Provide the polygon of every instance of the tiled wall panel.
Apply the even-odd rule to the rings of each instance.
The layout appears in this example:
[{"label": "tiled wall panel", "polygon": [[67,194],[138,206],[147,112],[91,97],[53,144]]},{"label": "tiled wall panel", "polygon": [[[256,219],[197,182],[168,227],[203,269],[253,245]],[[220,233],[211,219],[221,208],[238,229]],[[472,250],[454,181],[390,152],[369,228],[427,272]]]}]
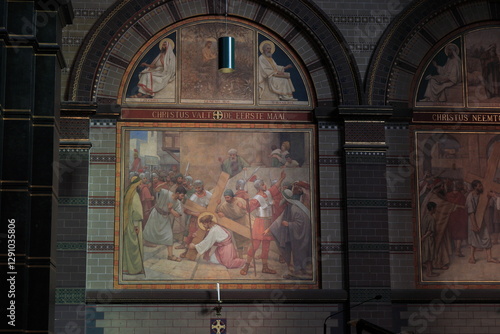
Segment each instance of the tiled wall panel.
[{"label": "tiled wall panel", "polygon": [[413,197],[411,191],[411,185],[414,171],[413,167],[414,161],[410,160],[415,157],[411,152],[410,133],[407,125],[403,124],[388,124],[386,127],[386,142],[389,148],[388,153],[388,159],[386,171],[388,202],[389,206],[388,211],[390,250],[391,286],[394,289],[412,289],[415,285],[415,265],[413,213]]},{"label": "tiled wall panel", "polygon": [[[85,324],[85,292],[87,261],[87,244],[89,157],[88,149],[62,149],[59,153],[59,206],[58,210],[56,255],[57,267],[56,284],[55,333],[67,333],[74,330],[79,330],[84,334]],[[73,122],[62,122],[61,128],[64,140],[71,140],[75,138],[82,140],[88,138],[88,131],[78,131],[85,129],[84,122],[78,125]]]},{"label": "tiled wall panel", "polygon": [[[183,332],[188,333],[206,333],[210,331],[210,319],[215,317],[214,305],[205,304],[201,305],[127,305],[110,306],[106,305],[88,306],[87,311],[87,333],[139,333],[158,334]],[[227,319],[227,333],[241,333],[276,334],[323,333],[323,321],[331,312],[337,310],[334,305],[293,305],[260,304],[256,305],[223,305],[221,317]],[[338,322],[335,318],[328,322],[329,329],[338,327]]]},{"label": "tiled wall panel", "polygon": [[114,121],[106,120],[95,120],[91,122],[90,139],[93,144],[90,154],[89,183],[88,233],[87,240],[88,244],[87,251],[87,276],[86,285],[88,289],[112,289],[113,281],[114,228],[115,207],[116,149],[116,125]]}]

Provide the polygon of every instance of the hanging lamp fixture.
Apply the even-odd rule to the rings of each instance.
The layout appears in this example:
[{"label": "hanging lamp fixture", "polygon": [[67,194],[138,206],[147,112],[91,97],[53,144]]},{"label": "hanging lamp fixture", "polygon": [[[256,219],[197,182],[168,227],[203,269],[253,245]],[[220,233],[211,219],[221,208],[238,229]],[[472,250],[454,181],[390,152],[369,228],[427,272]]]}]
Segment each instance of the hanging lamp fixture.
[{"label": "hanging lamp fixture", "polygon": [[228,4],[228,0],[226,0],[225,18],[225,22],[226,34],[218,39],[218,57],[219,71],[222,73],[232,73],[235,69],[235,40],[232,36],[228,36],[227,27]]}]

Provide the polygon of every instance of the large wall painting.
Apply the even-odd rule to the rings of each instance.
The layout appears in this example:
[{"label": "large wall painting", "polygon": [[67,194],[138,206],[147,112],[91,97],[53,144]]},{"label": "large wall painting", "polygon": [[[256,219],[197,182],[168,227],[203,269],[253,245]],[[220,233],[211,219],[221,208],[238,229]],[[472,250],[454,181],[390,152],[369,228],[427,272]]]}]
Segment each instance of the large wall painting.
[{"label": "large wall painting", "polygon": [[219,282],[230,288],[253,288],[274,286],[281,288],[318,288],[316,236],[316,209],[314,156],[315,130],[312,125],[275,125],[256,127],[249,124],[220,127],[206,124],[144,123],[119,123],[118,146],[116,214],[115,288],[180,288],[199,288]]},{"label": "large wall painting", "polygon": [[[123,107],[164,106],[180,105],[188,107],[236,105],[243,108],[270,107],[305,109],[312,109],[311,85],[303,65],[290,48],[276,38],[257,29],[251,25],[237,20],[226,21],[200,18],[182,25],[166,29],[147,42],[133,58],[126,70],[122,80],[120,97]],[[218,69],[218,39],[227,35],[235,38],[235,70],[230,73],[221,73]]]},{"label": "large wall painting", "polygon": [[481,286],[491,284],[497,284],[500,280],[500,172],[499,168],[500,154],[500,133],[490,132],[458,131],[431,131],[415,130],[416,160],[416,208],[418,256],[418,271],[419,281],[422,286],[432,287],[437,284]]}]

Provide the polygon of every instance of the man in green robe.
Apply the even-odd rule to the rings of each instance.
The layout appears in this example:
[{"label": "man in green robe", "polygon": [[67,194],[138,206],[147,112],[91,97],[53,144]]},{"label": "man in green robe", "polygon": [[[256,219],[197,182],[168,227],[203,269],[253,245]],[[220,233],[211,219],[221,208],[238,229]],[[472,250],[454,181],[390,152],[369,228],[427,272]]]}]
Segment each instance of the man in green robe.
[{"label": "man in green robe", "polygon": [[132,274],[130,275],[144,274],[143,258],[142,225],[143,213],[142,206],[139,194],[136,189],[141,183],[139,178],[136,182],[132,183],[126,192],[124,200],[123,224],[122,269],[124,274]]},{"label": "man in green robe", "polygon": [[228,158],[225,159],[219,158],[219,162],[221,163],[221,167],[222,171],[228,173],[232,177],[236,175],[251,165],[237,154],[237,149],[230,149],[228,152]]}]

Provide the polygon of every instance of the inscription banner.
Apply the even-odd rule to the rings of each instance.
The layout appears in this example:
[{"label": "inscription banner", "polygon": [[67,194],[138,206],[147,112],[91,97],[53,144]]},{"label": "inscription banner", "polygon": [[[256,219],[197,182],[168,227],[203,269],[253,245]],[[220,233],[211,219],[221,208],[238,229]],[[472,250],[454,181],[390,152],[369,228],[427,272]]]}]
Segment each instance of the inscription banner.
[{"label": "inscription banner", "polygon": [[277,121],[298,122],[309,122],[313,120],[310,112],[268,111],[227,111],[218,110],[214,111],[192,110],[177,110],[155,109],[122,109],[122,119],[150,119],[174,121],[183,120],[181,121],[192,120],[209,120],[232,121],[248,121],[271,122]]},{"label": "inscription banner", "polygon": [[430,122],[435,123],[466,123],[475,124],[479,123],[482,124],[487,123],[489,124],[500,123],[500,114],[496,113],[474,113],[452,112],[415,112],[413,115],[413,122],[417,122],[426,123]]}]

